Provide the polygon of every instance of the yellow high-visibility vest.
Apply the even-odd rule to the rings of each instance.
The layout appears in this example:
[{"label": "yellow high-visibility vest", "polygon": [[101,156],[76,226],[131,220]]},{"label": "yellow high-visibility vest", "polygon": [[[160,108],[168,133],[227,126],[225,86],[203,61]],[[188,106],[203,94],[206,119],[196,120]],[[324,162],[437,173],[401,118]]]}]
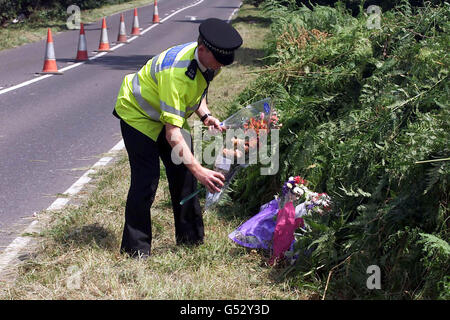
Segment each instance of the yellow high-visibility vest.
[{"label": "yellow high-visibility vest", "polygon": [[149,60],[137,73],[125,76],[116,101],[115,112],[128,124],[156,141],[163,127],[167,123],[189,130],[187,119],[199,107],[203,93],[207,87],[207,82],[199,69],[193,80],[186,75],[187,67],[195,57],[196,41],[170,48]]}]

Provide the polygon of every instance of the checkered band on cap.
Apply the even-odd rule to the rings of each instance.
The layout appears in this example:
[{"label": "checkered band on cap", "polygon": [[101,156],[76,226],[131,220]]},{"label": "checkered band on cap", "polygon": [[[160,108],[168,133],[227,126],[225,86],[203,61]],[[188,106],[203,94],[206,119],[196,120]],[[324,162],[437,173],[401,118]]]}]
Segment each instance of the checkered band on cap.
[{"label": "checkered band on cap", "polygon": [[221,54],[228,55],[232,54],[233,52],[233,50],[226,50],[220,49],[216,47],[215,47],[205,39],[203,38],[202,40],[206,47],[212,51],[214,51]]}]

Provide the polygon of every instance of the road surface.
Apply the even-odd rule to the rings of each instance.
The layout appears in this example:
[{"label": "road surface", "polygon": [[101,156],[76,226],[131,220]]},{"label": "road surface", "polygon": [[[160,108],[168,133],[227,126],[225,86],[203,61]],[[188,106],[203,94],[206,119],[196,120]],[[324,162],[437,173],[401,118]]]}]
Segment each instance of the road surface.
[{"label": "road surface", "polygon": [[[27,85],[29,80],[38,79],[35,73],[42,71],[46,40],[0,52],[0,254],[16,236],[17,237],[32,220],[34,213],[48,208],[53,201],[70,186],[105,153],[121,140],[119,122],[111,113],[123,78],[126,74],[135,72],[153,56],[173,45],[197,40],[199,22],[212,16],[226,21],[239,6],[242,0],[159,0],[158,7],[160,20],[167,19],[130,43],[122,46],[109,53],[65,71],[63,75],[53,75]],[[58,70],[74,65],[79,35],[79,30],[72,30],[53,35]],[[85,26],[89,57],[95,56],[100,40],[101,25],[100,21]],[[151,26],[154,8],[152,4],[138,9],[140,27],[145,30]],[[107,17],[108,36],[112,48],[117,37],[119,28],[119,14]],[[133,10],[124,13],[128,36],[131,31]],[[14,87],[25,83],[24,87]]]}]

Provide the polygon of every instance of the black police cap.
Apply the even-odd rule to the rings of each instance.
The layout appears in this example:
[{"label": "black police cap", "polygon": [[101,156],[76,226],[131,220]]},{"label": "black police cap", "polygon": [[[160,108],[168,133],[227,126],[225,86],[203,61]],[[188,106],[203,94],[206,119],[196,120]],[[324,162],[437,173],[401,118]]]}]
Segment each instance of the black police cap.
[{"label": "black police cap", "polygon": [[234,51],[242,45],[243,41],[240,35],[234,27],[222,20],[215,18],[209,18],[202,22],[199,27],[199,32],[204,44],[212,53],[218,62],[224,65],[230,65],[234,60]]}]

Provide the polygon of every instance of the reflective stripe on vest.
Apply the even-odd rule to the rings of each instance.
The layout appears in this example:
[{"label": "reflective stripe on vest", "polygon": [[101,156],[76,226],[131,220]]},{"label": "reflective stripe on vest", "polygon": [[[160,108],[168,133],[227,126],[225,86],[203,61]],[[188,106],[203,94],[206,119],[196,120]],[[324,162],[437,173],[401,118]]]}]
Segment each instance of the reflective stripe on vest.
[{"label": "reflective stripe on vest", "polygon": [[[153,57],[150,69],[150,75],[157,86],[158,84],[156,74],[164,70],[171,68],[187,68],[191,62],[191,60],[179,60],[179,57],[182,57],[186,51],[191,49],[193,43],[189,43],[183,45],[177,46],[170,49],[166,52],[163,61],[159,64],[157,64],[160,54]],[[150,105],[142,96],[138,73],[136,73],[132,82],[133,90],[133,94],[141,108],[149,115],[151,119],[160,122],[160,112]],[[187,113],[196,111],[199,107],[199,104],[187,107],[185,111],[178,110],[174,107],[167,104],[164,101],[160,100],[160,109],[165,112],[185,118]]]},{"label": "reflective stripe on vest", "polygon": [[142,97],[141,92],[141,88],[140,86],[138,73],[136,73],[132,81],[133,90],[133,94],[138,103],[145,112],[149,115],[151,119],[159,122],[160,120],[160,113],[156,110]]},{"label": "reflective stripe on vest", "polygon": [[191,111],[193,111],[193,112],[197,110],[199,106],[199,104],[195,104],[194,106],[188,107],[187,107],[185,112],[183,111],[178,110],[171,106],[166,104],[164,101],[160,101],[160,104],[161,110],[169,113],[183,117],[185,117],[185,115]]},{"label": "reflective stripe on vest", "polygon": [[191,107],[187,107],[186,109],[186,113],[190,112],[190,111],[194,112],[198,109],[200,104],[195,104],[195,105]]},{"label": "reflective stripe on vest", "polygon": [[178,110],[171,106],[166,104],[165,102],[160,100],[160,106],[161,110],[175,115],[180,116],[184,118],[185,116],[185,112]]},{"label": "reflective stripe on vest", "polygon": [[[141,94],[141,90],[138,73],[136,73],[133,78],[132,82],[133,90],[133,94],[135,98],[143,110],[149,115],[151,119],[156,121],[160,121],[160,113],[156,110],[143,98]],[[178,110],[162,101],[160,101],[160,106],[161,110],[166,112],[180,116],[185,118],[186,113],[190,112],[190,111],[194,112],[198,109],[199,105],[198,103],[192,106],[186,108],[186,112]]]},{"label": "reflective stripe on vest", "polygon": [[157,73],[170,68],[187,68],[189,65],[191,61],[191,60],[174,61],[173,65],[165,66],[161,64],[157,65],[156,64],[156,60],[155,60],[153,61],[152,62],[151,71],[151,75],[156,84],[158,83],[156,77],[156,73]]},{"label": "reflective stripe on vest", "polygon": [[187,68],[191,61],[189,60],[183,60],[179,61],[179,59],[174,59],[178,56],[183,56],[185,50],[189,50],[192,43],[187,44],[174,47],[167,52],[161,64],[157,64],[158,57],[159,59],[160,53],[153,58],[150,71],[152,78],[157,85],[158,83],[156,76],[156,73],[160,72],[169,68]]},{"label": "reflective stripe on vest", "polygon": [[159,57],[159,54],[155,56],[152,61],[150,73],[151,73],[151,76],[155,83],[156,85],[158,82],[156,78],[156,64]]}]

